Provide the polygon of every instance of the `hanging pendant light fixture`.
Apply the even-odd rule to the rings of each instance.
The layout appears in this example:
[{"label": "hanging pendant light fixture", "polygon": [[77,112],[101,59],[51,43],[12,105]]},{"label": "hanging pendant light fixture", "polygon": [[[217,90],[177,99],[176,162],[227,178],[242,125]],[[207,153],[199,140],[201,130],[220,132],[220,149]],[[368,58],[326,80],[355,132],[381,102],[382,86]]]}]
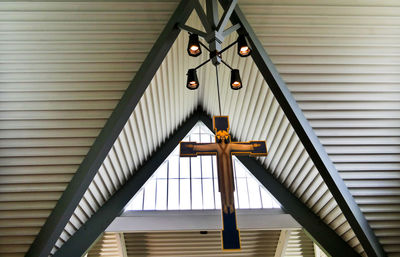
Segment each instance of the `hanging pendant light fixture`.
[{"label": "hanging pendant light fixture", "polygon": [[191,90],[194,90],[198,88],[199,86],[199,84],[197,76],[196,69],[189,69],[187,75],[187,82],[186,87]]},{"label": "hanging pendant light fixture", "polygon": [[239,71],[238,69],[232,69],[231,72],[231,88],[234,90],[238,90],[242,88],[242,84],[240,76]]},{"label": "hanging pendant light fixture", "polygon": [[239,35],[238,39],[237,40],[238,47],[237,51],[239,56],[244,57],[250,56],[251,50],[248,45],[244,36],[245,35]]},{"label": "hanging pendant light fixture", "polygon": [[[240,90],[243,86],[238,69],[234,69],[223,60],[222,54],[233,46],[237,45],[237,54],[241,57],[245,57],[250,56],[251,50],[246,40],[245,34],[239,30],[242,26],[241,24],[235,24],[226,30],[226,27],[229,21],[232,11],[237,3],[237,1],[232,1],[229,7],[224,12],[220,20],[208,19],[206,17],[219,17],[217,0],[206,0],[207,9],[205,10],[199,5],[195,8],[198,15],[206,32],[189,26],[184,24],[178,24],[178,27],[189,32],[189,40],[187,48],[187,51],[190,56],[195,57],[199,56],[202,52],[201,47],[209,52],[209,58],[205,61],[196,67],[188,70],[186,87],[191,90],[196,90],[199,86],[199,82],[197,77],[196,70],[211,61],[215,67],[222,63],[231,70],[231,79],[230,87],[234,90]],[[222,45],[226,36],[238,30],[238,39],[222,49]],[[198,38],[200,37],[208,43],[208,47]]]},{"label": "hanging pendant light fixture", "polygon": [[[220,58],[220,62],[226,66],[231,70],[231,81],[230,85],[233,90],[238,90],[243,87],[239,71],[238,69],[234,69],[222,59],[222,53],[224,52],[236,44],[238,45],[238,55],[242,57],[246,57],[250,55],[251,50],[247,45],[247,43],[243,35],[240,35],[236,41],[232,43],[222,50],[218,52],[212,52],[206,47],[205,47],[210,53],[210,58],[205,61],[196,67],[188,70],[187,77],[188,75],[186,87],[191,90],[195,90],[199,87],[199,83],[197,75],[196,70],[203,66],[212,60],[216,54]],[[202,45],[199,39],[198,35],[192,33],[189,37],[189,44],[187,49],[190,56],[198,56],[201,52],[200,45]],[[198,52],[195,51],[200,51],[200,53]]]},{"label": "hanging pendant light fixture", "polygon": [[195,57],[199,56],[202,52],[200,46],[199,40],[199,36],[196,34],[190,34],[189,39],[187,50],[189,55],[193,57]]}]

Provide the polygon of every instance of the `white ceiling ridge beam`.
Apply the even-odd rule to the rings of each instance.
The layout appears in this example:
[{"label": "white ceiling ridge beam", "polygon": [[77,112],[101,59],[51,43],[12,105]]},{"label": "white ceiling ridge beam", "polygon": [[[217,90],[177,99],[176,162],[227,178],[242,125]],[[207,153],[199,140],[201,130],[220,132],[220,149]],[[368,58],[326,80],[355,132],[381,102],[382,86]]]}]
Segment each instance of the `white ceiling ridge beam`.
[{"label": "white ceiling ridge beam", "polygon": [[[128,211],[116,219],[107,227],[106,232],[140,232],[163,231],[200,231],[221,230],[222,226],[221,221],[221,210],[187,210],[183,211]],[[302,228],[300,224],[290,215],[285,213],[279,209],[237,209],[237,221],[239,229],[250,230],[279,230],[283,229],[287,230],[298,229]]]},{"label": "white ceiling ridge beam", "polygon": [[187,20],[193,9],[193,0],[182,0],[166,25],[158,38],[119,102],[82,162],[48,218],[33,242],[25,256],[28,257],[47,257],[50,253],[57,240],[74,212],[100,167],[144,93],[179,34],[180,30],[177,25],[184,24]]}]

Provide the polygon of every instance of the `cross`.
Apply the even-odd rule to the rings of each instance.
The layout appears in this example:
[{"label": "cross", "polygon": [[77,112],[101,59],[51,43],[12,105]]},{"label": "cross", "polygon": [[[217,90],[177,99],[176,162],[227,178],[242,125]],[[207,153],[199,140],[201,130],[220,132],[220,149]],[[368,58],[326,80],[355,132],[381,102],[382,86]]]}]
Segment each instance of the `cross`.
[{"label": "cross", "polygon": [[239,231],[237,227],[236,216],[236,212],[234,204],[234,191],[235,191],[232,160],[232,155],[263,156],[267,155],[266,141],[235,142],[231,142],[231,137],[229,133],[229,123],[228,116],[213,116],[213,125],[215,133],[215,139],[216,143],[207,143],[185,142],[180,142],[180,157],[194,157],[198,155],[216,155],[217,159],[218,180],[219,190],[221,194],[222,218],[223,223],[222,238],[222,250],[240,250],[241,248]]}]

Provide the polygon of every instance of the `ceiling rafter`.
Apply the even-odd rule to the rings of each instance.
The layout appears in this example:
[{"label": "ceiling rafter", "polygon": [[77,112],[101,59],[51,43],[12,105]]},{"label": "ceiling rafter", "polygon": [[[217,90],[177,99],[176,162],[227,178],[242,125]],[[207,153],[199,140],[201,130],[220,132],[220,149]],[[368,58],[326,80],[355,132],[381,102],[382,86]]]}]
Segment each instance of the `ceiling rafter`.
[{"label": "ceiling rafter", "polygon": [[[301,141],[335,199],[356,235],[368,256],[373,257],[384,257],[386,254],[366,219],[325,150],[302,111],[275,67],[244,15],[237,5],[231,16],[231,22],[234,24],[240,23],[241,27],[239,33],[245,33],[253,51],[251,55],[260,72],[264,78]],[[230,0],[218,0],[226,11],[230,5]]]},{"label": "ceiling rafter", "polygon": [[83,196],[120,133],[145,91],[180,32],[177,24],[185,23],[194,8],[191,0],[186,1],[182,0],[161,33],[154,45],[116,107],[98,136],[59,200],[26,254],[27,257],[47,257],[79,203]]}]

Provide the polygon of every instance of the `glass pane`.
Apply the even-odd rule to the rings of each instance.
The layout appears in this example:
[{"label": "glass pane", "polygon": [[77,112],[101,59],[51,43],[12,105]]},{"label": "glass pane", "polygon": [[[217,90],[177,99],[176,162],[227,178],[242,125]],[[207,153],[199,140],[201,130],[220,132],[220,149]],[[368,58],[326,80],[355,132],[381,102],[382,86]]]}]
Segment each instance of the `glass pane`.
[{"label": "glass pane", "polygon": [[166,162],[164,162],[158,169],[156,173],[156,178],[164,178],[166,179],[168,175],[167,172],[168,161]]},{"label": "glass pane", "polygon": [[217,164],[217,160],[216,156],[212,156],[213,163],[212,161],[213,169],[213,173],[214,179],[217,179],[218,177],[217,166],[218,168]]},{"label": "glass pane", "polygon": [[253,179],[249,178],[247,179],[249,195],[250,204],[250,208],[262,208],[261,199],[259,188],[259,185],[257,181]]},{"label": "glass pane", "polygon": [[199,134],[192,134],[190,137],[190,141],[198,143],[200,143],[200,138]]},{"label": "glass pane", "polygon": [[177,146],[172,153],[170,154],[174,156],[179,156],[180,152],[180,147],[178,144],[178,148]]},{"label": "glass pane", "polygon": [[179,161],[180,161],[178,156],[172,156],[169,161],[169,177],[172,178],[179,178]]},{"label": "glass pane", "polygon": [[183,210],[189,210],[191,207],[191,202],[190,204],[191,199],[191,195],[190,180],[188,179],[181,179],[180,182],[180,209]]},{"label": "glass pane", "polygon": [[211,138],[209,134],[201,134],[201,142],[204,143],[209,143],[211,142]]},{"label": "glass pane", "polygon": [[157,181],[156,204],[156,210],[166,210],[167,208],[167,180],[165,179],[158,179]]},{"label": "glass pane", "polygon": [[192,179],[192,209],[201,209],[203,208],[202,193],[201,179]]},{"label": "glass pane", "polygon": [[186,157],[182,157],[184,158],[180,158],[180,177],[183,178],[190,178],[190,158]]},{"label": "glass pane", "polygon": [[149,181],[145,188],[144,193],[144,210],[155,210],[155,206],[156,186],[156,180],[154,179]]},{"label": "glass pane", "polygon": [[263,208],[273,208],[273,204],[272,199],[268,193],[267,194],[266,190],[261,190],[261,192],[262,204]]},{"label": "glass pane", "polygon": [[[270,195],[270,196],[272,200],[272,207],[275,208],[281,208],[281,207],[278,201],[275,199]],[[270,193],[268,192],[267,192],[268,194]]]},{"label": "glass pane", "polygon": [[234,163],[234,167],[236,171],[236,176],[241,178],[243,178],[247,177],[247,172],[240,162],[235,158],[237,157],[233,157]]},{"label": "glass pane", "polygon": [[142,189],[135,195],[131,203],[127,206],[126,210],[143,210],[143,192],[144,190]]},{"label": "glass pane", "polygon": [[218,180],[216,179],[214,179],[214,187],[215,197],[215,201],[216,209],[221,209],[221,198],[220,193],[218,187]]},{"label": "glass pane", "polygon": [[202,176],[201,174],[201,170],[200,157],[192,157],[191,160],[191,166],[192,178],[201,178]]},{"label": "glass pane", "polygon": [[205,134],[209,134],[212,132],[203,124],[201,124],[200,129],[200,133]]},{"label": "glass pane", "polygon": [[171,210],[175,210],[179,209],[179,180],[177,179],[171,179],[171,177],[168,181],[168,209]]},{"label": "glass pane", "polygon": [[204,178],[212,178],[212,171],[213,173],[212,166],[212,156],[201,156],[202,172],[203,179]]},{"label": "glass pane", "polygon": [[214,199],[214,195],[213,180],[211,179],[204,179],[203,182],[203,208],[206,209],[213,209],[215,208]]},{"label": "glass pane", "polygon": [[245,209],[249,208],[249,203],[247,185],[246,178],[237,178],[237,182],[238,200],[240,208]]}]

